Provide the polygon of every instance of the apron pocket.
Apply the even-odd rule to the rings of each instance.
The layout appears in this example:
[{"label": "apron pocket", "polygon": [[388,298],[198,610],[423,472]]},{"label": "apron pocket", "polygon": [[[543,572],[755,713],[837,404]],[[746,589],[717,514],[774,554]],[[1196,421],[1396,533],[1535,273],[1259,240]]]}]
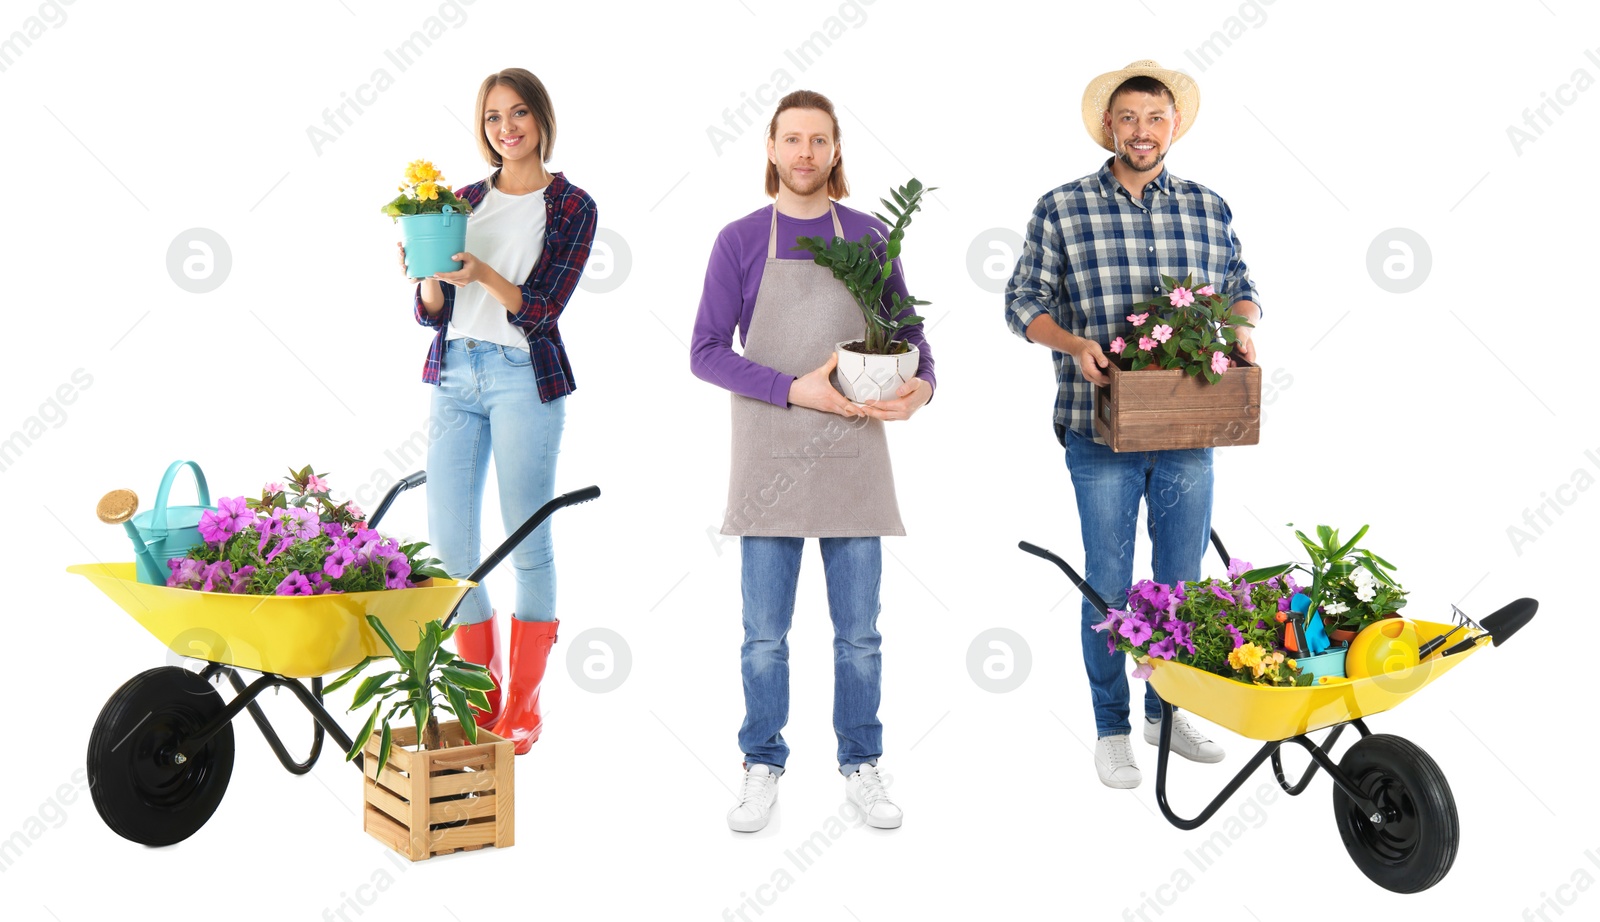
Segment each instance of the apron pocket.
[{"label": "apron pocket", "polygon": [[772,458],[853,458],[858,456],[858,426],[867,421],[866,417],[850,419],[834,414],[803,407],[792,406],[786,409],[765,414],[769,420],[769,440]]}]

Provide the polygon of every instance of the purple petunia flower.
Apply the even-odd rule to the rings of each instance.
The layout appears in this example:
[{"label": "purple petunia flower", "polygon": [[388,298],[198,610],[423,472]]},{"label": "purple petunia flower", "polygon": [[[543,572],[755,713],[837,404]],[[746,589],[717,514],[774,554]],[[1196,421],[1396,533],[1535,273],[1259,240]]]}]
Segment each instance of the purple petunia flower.
[{"label": "purple petunia flower", "polygon": [[1244,639],[1242,635],[1232,624],[1225,626],[1227,630],[1232,636],[1234,649],[1243,645]]},{"label": "purple petunia flower", "polygon": [[199,588],[203,591],[227,592],[231,586],[232,572],[232,561],[224,560],[210,564],[204,568],[203,580]]},{"label": "purple petunia flower", "polygon": [[249,524],[254,515],[248,508],[245,497],[220,498],[216,510],[208,510],[202,514],[199,527],[202,538],[209,544],[220,544]]},{"label": "purple petunia flower", "polygon": [[1215,597],[1225,602],[1232,603],[1236,601],[1232,595],[1214,583],[1207,587]]},{"label": "purple petunia flower", "polygon": [[185,557],[169,559],[168,565],[172,572],[166,583],[167,587],[182,588],[192,588],[191,584],[196,583],[202,578],[204,564],[199,561]]},{"label": "purple petunia flower", "polygon": [[1138,665],[1132,672],[1132,677],[1136,679],[1147,679],[1154,671],[1152,663],[1147,662]]},{"label": "purple petunia flower", "polygon": [[343,576],[346,568],[354,564],[356,556],[350,547],[348,542],[343,542],[331,551],[324,563],[322,572],[329,577],[336,579]]},{"label": "purple petunia flower", "polygon": [[1091,630],[1099,632],[1107,631],[1116,627],[1120,613],[1114,611],[1107,613],[1105,620],[1096,624],[1091,626]]},{"label": "purple petunia flower", "polygon": [[1174,636],[1169,636],[1151,644],[1148,649],[1149,654],[1153,657],[1170,660],[1174,658],[1176,651],[1176,642]]},{"label": "purple petunia flower", "polygon": [[306,540],[315,536],[318,531],[319,520],[316,513],[303,507],[293,507],[286,510],[284,517],[284,525],[287,533],[300,540]]},{"label": "purple petunia flower", "polygon": [[312,589],[310,581],[297,570],[292,572],[277,586],[276,595],[312,595]]},{"label": "purple petunia flower", "polygon": [[1136,617],[1131,617],[1123,620],[1118,629],[1119,633],[1135,645],[1143,644],[1150,637],[1153,632],[1152,626],[1143,620]]},{"label": "purple petunia flower", "polygon": [[1255,568],[1247,561],[1235,558],[1230,561],[1227,570],[1228,579],[1237,579],[1245,573]]},{"label": "purple petunia flower", "polygon": [[294,543],[294,539],[292,535],[285,534],[274,549],[266,555],[265,560],[270,563],[272,561]]},{"label": "purple petunia flower", "polygon": [[232,582],[228,591],[237,594],[244,593],[248,587],[249,581],[257,569],[254,565],[246,565],[232,575]]},{"label": "purple petunia flower", "polygon": [[327,537],[334,540],[339,540],[344,539],[345,535],[344,528],[336,522],[329,522],[322,525],[322,533]]}]

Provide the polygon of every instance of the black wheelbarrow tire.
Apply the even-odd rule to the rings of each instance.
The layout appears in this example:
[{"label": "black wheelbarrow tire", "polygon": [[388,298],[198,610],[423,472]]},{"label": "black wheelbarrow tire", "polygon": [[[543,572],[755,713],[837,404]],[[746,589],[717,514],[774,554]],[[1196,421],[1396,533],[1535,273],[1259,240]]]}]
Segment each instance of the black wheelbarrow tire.
[{"label": "black wheelbarrow tire", "polygon": [[95,806],[106,825],[123,838],[149,846],[167,846],[188,838],[208,821],[226,792],[234,760],[234,739],[231,724],[223,726],[203,747],[183,746],[181,765],[173,758],[179,738],[199,730],[225,708],[221,697],[202,676],[177,666],[163,666],[143,672],[120,687],[105,704],[92,730],[87,753],[87,777]]},{"label": "black wheelbarrow tire", "polygon": [[1334,787],[1333,803],[1341,838],[1355,865],[1376,884],[1396,893],[1414,893],[1428,889],[1444,878],[1453,864],[1459,845],[1459,818],[1447,779],[1432,758],[1410,741],[1394,735],[1372,734],[1356,742],[1340,760],[1340,770],[1385,813],[1384,823],[1373,823],[1339,786]]}]

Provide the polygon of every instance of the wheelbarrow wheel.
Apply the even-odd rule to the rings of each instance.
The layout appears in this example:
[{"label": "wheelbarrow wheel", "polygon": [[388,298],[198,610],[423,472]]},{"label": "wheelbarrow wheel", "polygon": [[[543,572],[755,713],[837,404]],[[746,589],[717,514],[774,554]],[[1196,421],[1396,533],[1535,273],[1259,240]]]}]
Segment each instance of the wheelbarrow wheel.
[{"label": "wheelbarrow wheel", "polygon": [[1350,748],[1340,762],[1340,769],[1384,814],[1382,822],[1376,823],[1336,785],[1332,800],[1343,843],[1357,867],[1376,884],[1393,892],[1412,893],[1427,890],[1445,877],[1452,865],[1459,846],[1459,821],[1451,789],[1438,765],[1419,747],[1398,735],[1372,734],[1360,740]]},{"label": "wheelbarrow wheel", "polygon": [[92,730],[87,753],[87,776],[95,806],[107,826],[126,839],[150,846],[166,846],[182,841],[201,828],[215,811],[227,789],[234,760],[234,739],[231,725],[225,725],[203,747],[181,746],[181,741],[204,726],[225,708],[221,697],[202,676],[176,666],[163,666],[143,672],[120,687],[104,706]]}]

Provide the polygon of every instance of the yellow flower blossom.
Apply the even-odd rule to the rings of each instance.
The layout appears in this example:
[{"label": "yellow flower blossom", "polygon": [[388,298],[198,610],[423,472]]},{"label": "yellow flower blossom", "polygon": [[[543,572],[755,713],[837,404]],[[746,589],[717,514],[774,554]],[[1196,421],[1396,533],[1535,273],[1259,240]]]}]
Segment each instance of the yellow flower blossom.
[{"label": "yellow flower blossom", "polygon": [[408,182],[413,183],[423,183],[437,180],[442,178],[441,174],[430,161],[422,160],[416,160],[407,165],[405,175]]},{"label": "yellow flower blossom", "polygon": [[438,188],[436,183],[430,181],[426,181],[419,184],[416,189],[418,200],[436,200],[438,197]]}]

